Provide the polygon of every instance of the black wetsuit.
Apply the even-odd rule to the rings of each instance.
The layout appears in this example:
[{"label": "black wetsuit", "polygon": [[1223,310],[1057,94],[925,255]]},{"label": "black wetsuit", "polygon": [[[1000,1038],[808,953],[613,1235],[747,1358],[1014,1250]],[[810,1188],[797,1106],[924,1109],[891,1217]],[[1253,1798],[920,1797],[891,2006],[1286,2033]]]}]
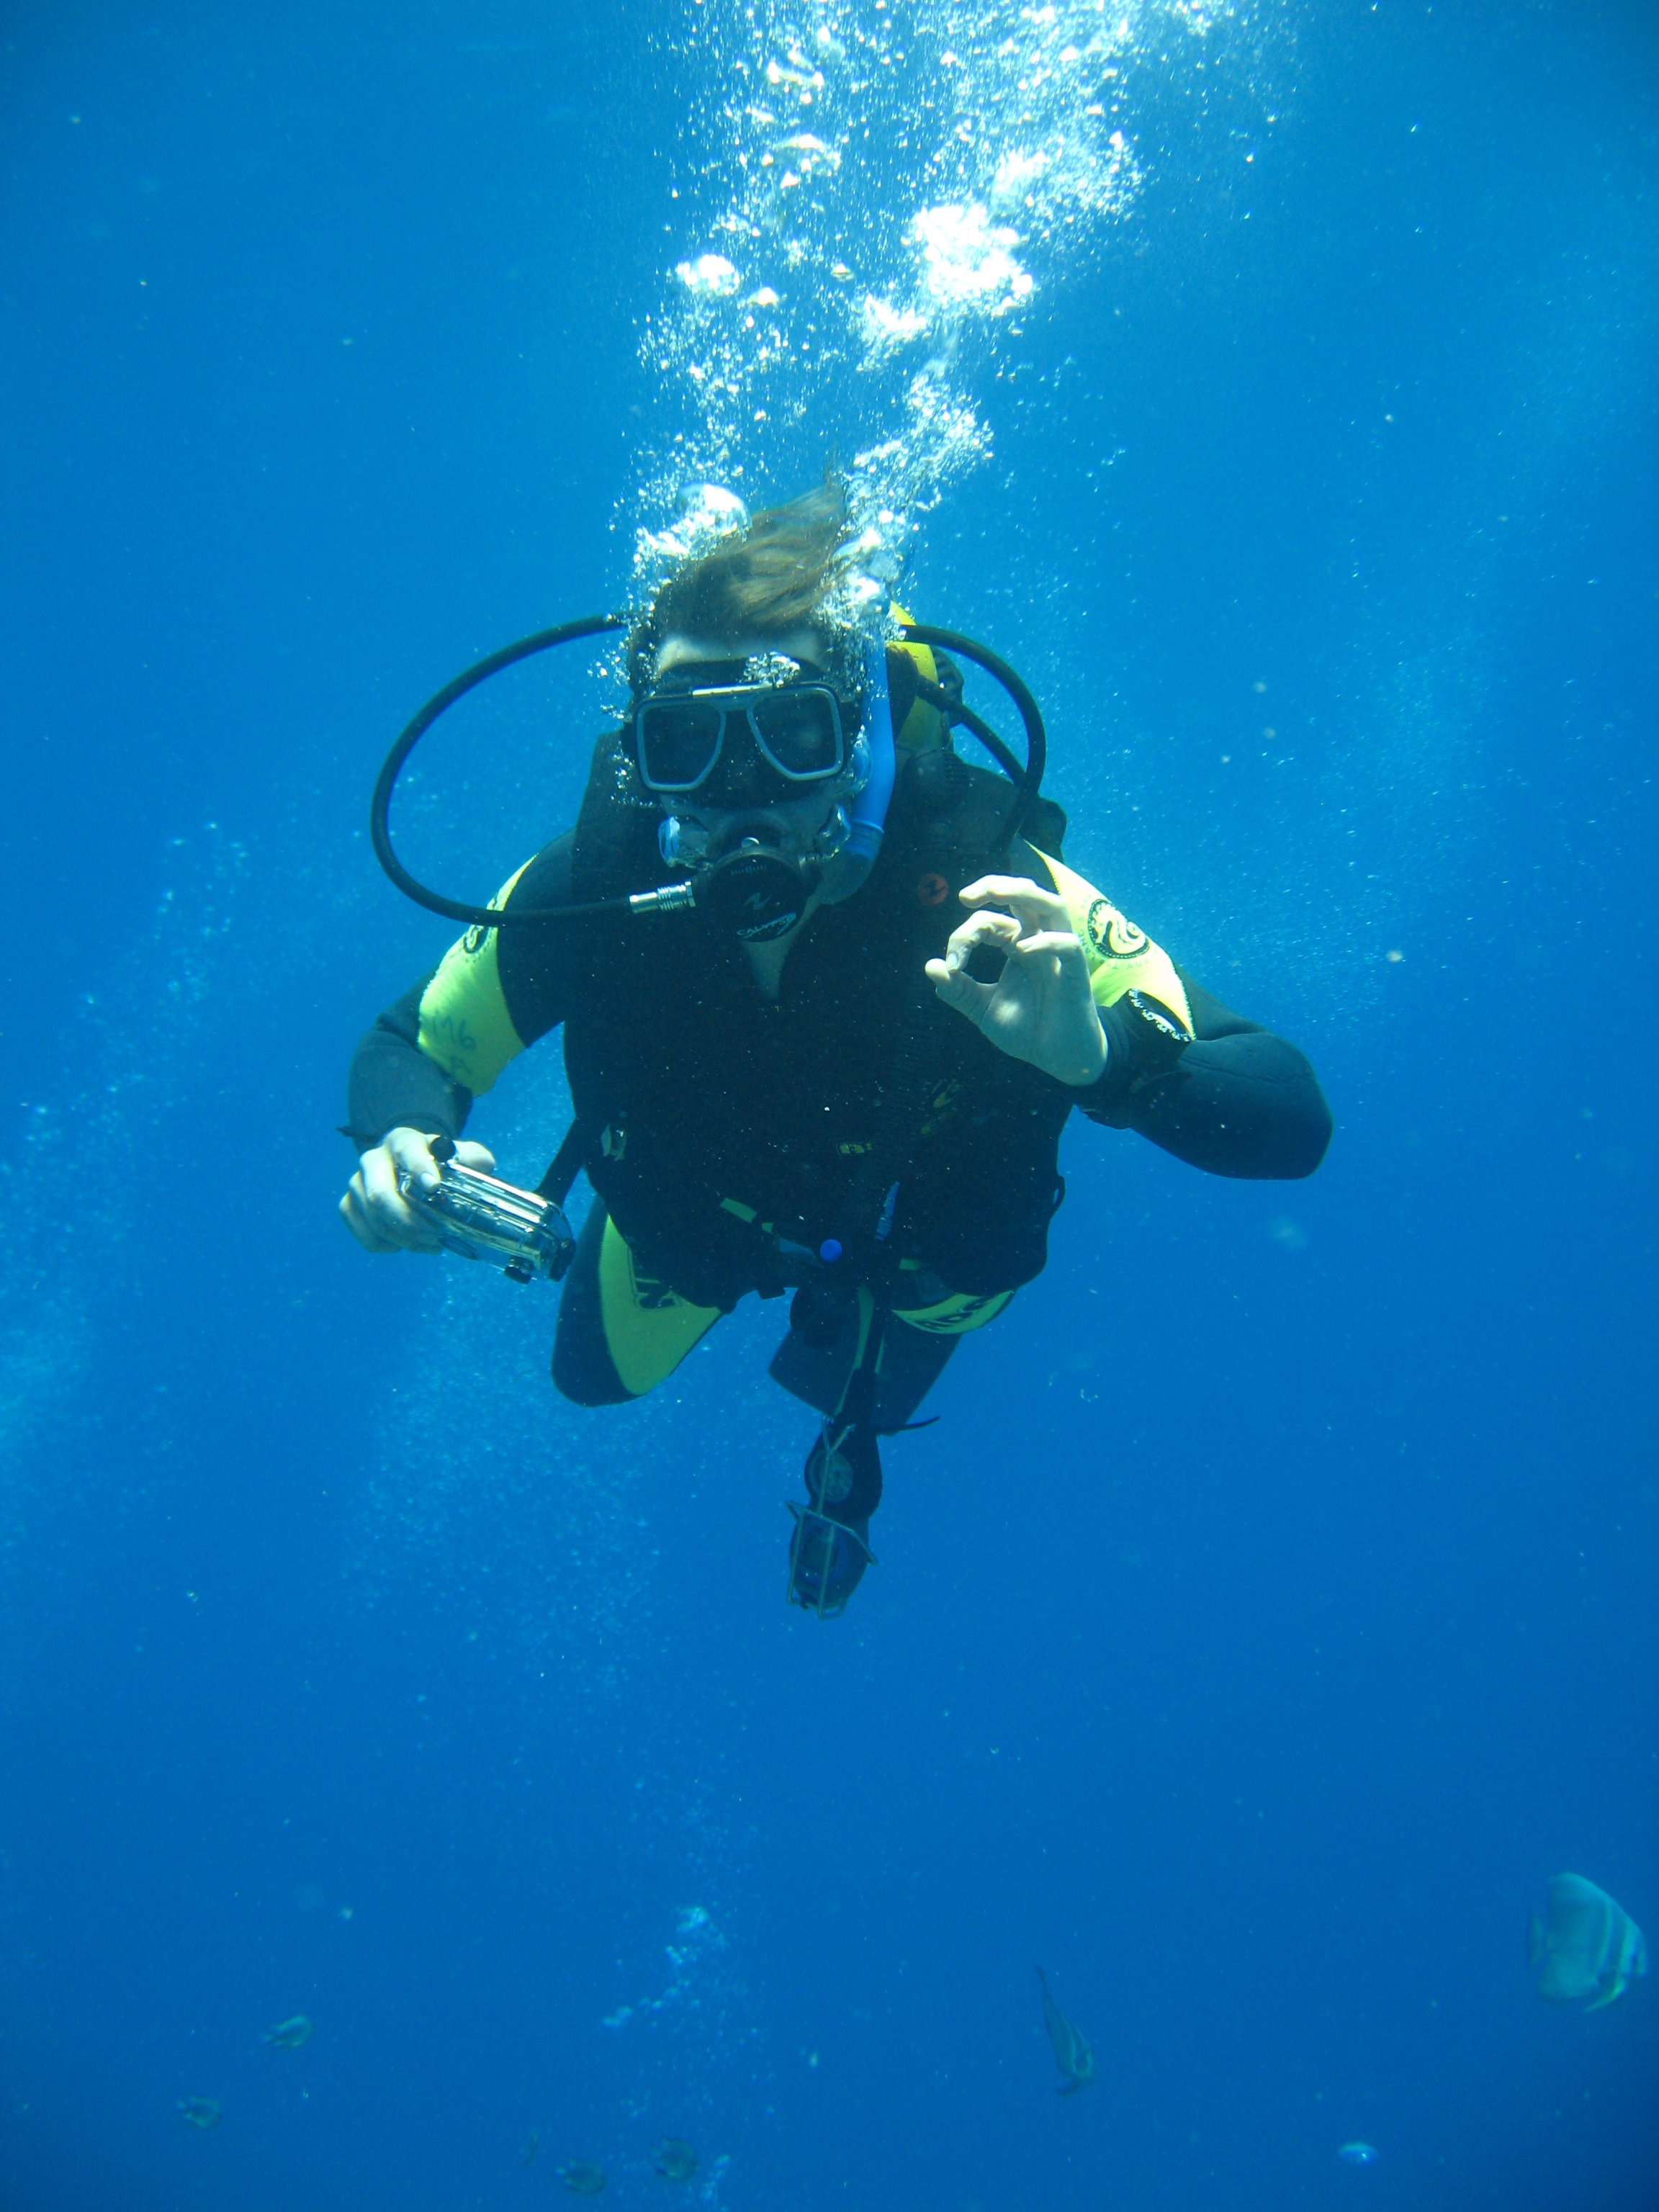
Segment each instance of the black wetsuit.
[{"label": "black wetsuit", "polygon": [[[586,1136],[585,1168],[605,1207],[566,1291],[556,1379],[589,1401],[639,1395],[586,1370],[605,1218],[626,1245],[635,1282],[714,1317],[750,1290],[771,1296],[804,1279],[800,1258],[840,1231],[861,1159],[893,1134],[884,1117],[902,1043],[927,1080],[903,1141],[892,1241],[913,1290],[897,1310],[969,1317],[920,1322],[944,1348],[1041,1271],[1060,1187],[1056,1147],[1069,1113],[1139,1133],[1194,1166],[1235,1177],[1300,1177],[1317,1167],[1330,1136],[1329,1109],[1299,1050],[1224,1007],[1057,858],[1021,843],[994,864],[1061,893],[1089,959],[1109,1057],[1097,1084],[1074,1089],[1003,1053],[935,996],[921,971],[964,915],[956,892],[986,866],[1008,786],[945,755],[911,763],[898,782],[880,860],[854,898],[818,911],[789,951],[775,1004],[762,996],[742,947],[697,916],[586,921],[470,934],[380,1018],[360,1043],[349,1078],[349,1130],[365,1147],[400,1125],[459,1136],[473,1101],[514,1053],[562,1024],[572,1097]],[[637,889],[656,879],[653,811],[606,820],[601,837],[586,808],[577,832],[545,847],[508,885],[501,904],[537,908]],[[601,740],[591,791],[604,789],[610,740]]]}]

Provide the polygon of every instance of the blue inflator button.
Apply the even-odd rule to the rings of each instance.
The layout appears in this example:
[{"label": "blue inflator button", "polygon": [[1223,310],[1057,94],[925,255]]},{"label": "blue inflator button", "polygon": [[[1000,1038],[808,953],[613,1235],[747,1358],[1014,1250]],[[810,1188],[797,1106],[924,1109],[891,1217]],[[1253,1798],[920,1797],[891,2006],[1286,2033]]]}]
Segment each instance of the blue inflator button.
[{"label": "blue inflator button", "polygon": [[838,1240],[832,1237],[824,1240],[819,1247],[818,1256],[821,1261],[827,1265],[832,1265],[839,1261],[842,1255],[842,1246]]}]

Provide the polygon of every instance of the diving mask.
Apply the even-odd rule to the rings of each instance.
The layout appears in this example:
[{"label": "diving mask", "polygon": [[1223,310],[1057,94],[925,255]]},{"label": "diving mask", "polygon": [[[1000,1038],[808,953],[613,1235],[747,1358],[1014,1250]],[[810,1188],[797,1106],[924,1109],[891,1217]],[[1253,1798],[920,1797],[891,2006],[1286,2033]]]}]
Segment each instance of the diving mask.
[{"label": "diving mask", "polygon": [[[877,1437],[863,1419],[827,1419],[805,1463],[808,1504],[786,1501],[794,1522],[790,1545],[787,1601],[827,1619],[842,1612],[874,1556],[868,1541],[869,1519],[882,1498],[883,1480]],[[867,1378],[873,1386],[873,1364]],[[866,1341],[878,1346],[878,1335]]]},{"label": "diving mask", "polygon": [[861,1529],[835,1520],[812,1507],[786,1500],[794,1522],[790,1545],[787,1601],[823,1618],[836,1618],[845,1609],[867,1565],[875,1562],[867,1541],[867,1521]]},{"label": "diving mask", "polygon": [[857,727],[857,714],[828,684],[809,680],[782,684],[751,683],[679,690],[658,688],[639,702],[635,717],[635,756],[643,783],[658,793],[678,797],[703,789],[730,746],[745,732],[754,756],[787,786],[820,785],[842,775],[850,766],[860,775],[859,745],[848,744],[848,725]]}]

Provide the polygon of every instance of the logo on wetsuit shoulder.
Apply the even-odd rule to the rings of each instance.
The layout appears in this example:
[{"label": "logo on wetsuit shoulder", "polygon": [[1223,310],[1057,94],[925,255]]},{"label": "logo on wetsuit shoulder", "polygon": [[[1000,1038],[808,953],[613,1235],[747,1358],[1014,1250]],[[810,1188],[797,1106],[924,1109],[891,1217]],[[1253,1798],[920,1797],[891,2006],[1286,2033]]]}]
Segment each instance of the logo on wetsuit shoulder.
[{"label": "logo on wetsuit shoulder", "polygon": [[1089,941],[1101,958],[1131,958],[1146,949],[1148,940],[1145,933],[1102,897],[1097,897],[1089,908],[1085,926]]}]

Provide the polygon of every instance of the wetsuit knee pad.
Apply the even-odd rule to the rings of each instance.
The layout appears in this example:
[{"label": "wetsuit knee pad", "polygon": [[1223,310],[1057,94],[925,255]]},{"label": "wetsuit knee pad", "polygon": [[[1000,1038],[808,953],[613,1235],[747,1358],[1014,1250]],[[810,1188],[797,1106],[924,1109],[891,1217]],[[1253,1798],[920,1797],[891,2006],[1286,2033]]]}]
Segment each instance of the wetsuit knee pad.
[{"label": "wetsuit knee pad", "polygon": [[639,1271],[630,1249],[597,1200],[583,1225],[574,1261],[563,1288],[553,1351],[552,1379],[562,1394],[576,1403],[591,1406],[623,1402],[646,1395],[672,1372],[720,1316],[720,1309],[692,1305],[665,1284]]}]

